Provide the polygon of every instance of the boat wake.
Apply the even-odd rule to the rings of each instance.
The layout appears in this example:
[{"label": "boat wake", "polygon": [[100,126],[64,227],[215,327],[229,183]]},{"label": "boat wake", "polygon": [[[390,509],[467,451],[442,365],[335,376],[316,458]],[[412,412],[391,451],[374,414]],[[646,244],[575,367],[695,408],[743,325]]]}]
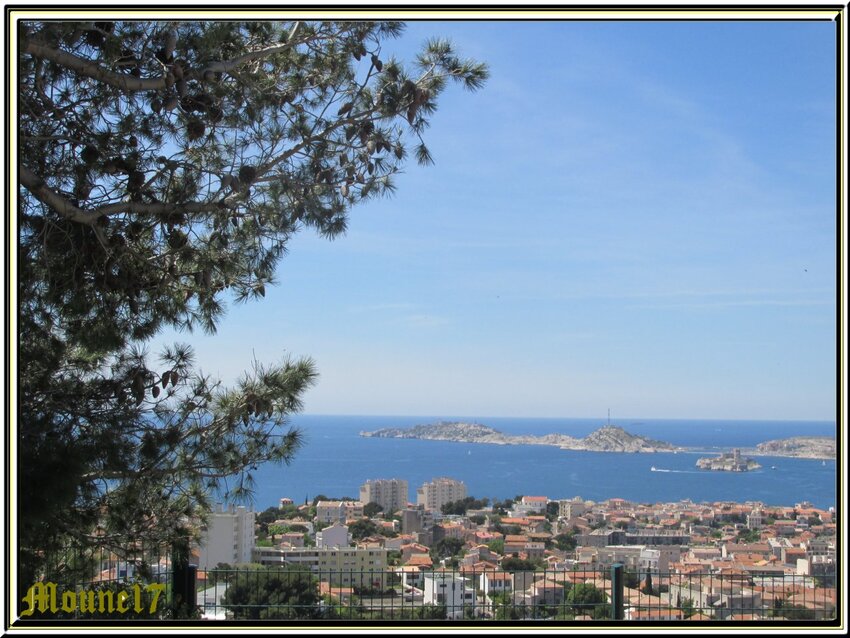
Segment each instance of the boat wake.
[{"label": "boat wake", "polygon": [[700,474],[704,472],[692,470],[677,470],[657,468],[653,466],[651,469],[652,472],[673,473],[689,473]]}]

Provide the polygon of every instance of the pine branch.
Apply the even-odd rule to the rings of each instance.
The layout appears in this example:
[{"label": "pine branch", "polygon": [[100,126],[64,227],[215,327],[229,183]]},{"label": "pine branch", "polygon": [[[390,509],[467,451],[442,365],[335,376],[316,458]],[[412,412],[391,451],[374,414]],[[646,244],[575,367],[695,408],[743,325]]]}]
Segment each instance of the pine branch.
[{"label": "pine branch", "polygon": [[165,75],[152,78],[138,78],[109,70],[92,61],[61,50],[56,49],[29,39],[24,46],[24,51],[37,58],[48,60],[73,71],[83,76],[92,78],[127,92],[153,91],[167,88]]},{"label": "pine branch", "polygon": [[[95,62],[29,39],[25,44],[24,51],[39,59],[48,60],[82,75],[99,81],[127,92],[157,91],[168,88],[166,74],[150,78],[140,78],[127,74],[118,73],[105,68]],[[203,78],[205,72],[229,72],[248,63],[288,49],[304,42],[296,41],[295,37],[300,28],[301,22],[296,22],[286,42],[280,45],[250,52],[229,60],[214,62],[201,71],[192,73],[189,77]]]}]

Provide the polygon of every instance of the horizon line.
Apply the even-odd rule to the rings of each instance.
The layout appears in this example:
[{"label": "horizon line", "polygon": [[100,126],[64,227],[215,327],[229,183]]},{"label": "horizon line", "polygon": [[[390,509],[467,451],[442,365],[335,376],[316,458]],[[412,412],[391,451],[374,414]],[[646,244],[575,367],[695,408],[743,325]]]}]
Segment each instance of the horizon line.
[{"label": "horizon line", "polygon": [[[528,419],[551,420],[599,420],[603,422],[608,422],[607,417],[585,416],[536,416],[514,415],[503,416],[495,415],[463,415],[451,414],[447,415],[427,414],[385,414],[343,413],[297,412],[288,416],[334,417],[389,418],[455,419],[467,419],[472,421],[486,419]],[[618,420],[623,421],[629,421],[633,423],[637,421],[717,421],[740,422],[790,423],[820,423],[837,425],[837,420],[833,419],[813,418],[797,418],[793,419],[771,418],[705,417],[647,417],[625,417]],[[616,425],[618,419],[614,418],[612,425]]]}]

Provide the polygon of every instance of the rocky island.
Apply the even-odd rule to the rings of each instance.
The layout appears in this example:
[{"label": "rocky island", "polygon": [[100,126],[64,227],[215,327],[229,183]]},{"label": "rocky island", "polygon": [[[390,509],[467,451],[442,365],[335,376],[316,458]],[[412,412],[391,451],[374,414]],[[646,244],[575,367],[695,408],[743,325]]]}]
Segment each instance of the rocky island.
[{"label": "rocky island", "polygon": [[783,456],[799,458],[826,459],[836,459],[836,442],[834,437],[824,436],[800,436],[790,438],[767,441],[760,444],[750,453],[767,456]]},{"label": "rocky island", "polygon": [[717,471],[721,471],[744,472],[760,468],[761,465],[752,459],[741,456],[740,450],[735,449],[730,453],[724,453],[717,457],[707,457],[698,459],[695,465],[701,469]]},{"label": "rocky island", "polygon": [[556,446],[566,450],[613,452],[659,452],[680,451],[684,449],[668,443],[629,433],[617,426],[606,425],[583,438],[578,438],[562,434],[549,434],[541,436],[523,435],[509,435],[479,423],[447,422],[440,422],[435,424],[419,425],[408,428],[386,428],[371,432],[361,431],[360,437],[399,438],[497,444],[502,445],[545,445]]}]

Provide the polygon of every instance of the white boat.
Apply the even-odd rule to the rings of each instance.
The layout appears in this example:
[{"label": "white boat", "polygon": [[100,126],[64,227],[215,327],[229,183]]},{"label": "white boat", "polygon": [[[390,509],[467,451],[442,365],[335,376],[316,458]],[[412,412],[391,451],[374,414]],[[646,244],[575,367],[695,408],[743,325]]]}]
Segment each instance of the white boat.
[{"label": "white boat", "polygon": [[656,471],[657,471],[655,466],[652,466],[651,469],[651,471],[655,472]]}]

